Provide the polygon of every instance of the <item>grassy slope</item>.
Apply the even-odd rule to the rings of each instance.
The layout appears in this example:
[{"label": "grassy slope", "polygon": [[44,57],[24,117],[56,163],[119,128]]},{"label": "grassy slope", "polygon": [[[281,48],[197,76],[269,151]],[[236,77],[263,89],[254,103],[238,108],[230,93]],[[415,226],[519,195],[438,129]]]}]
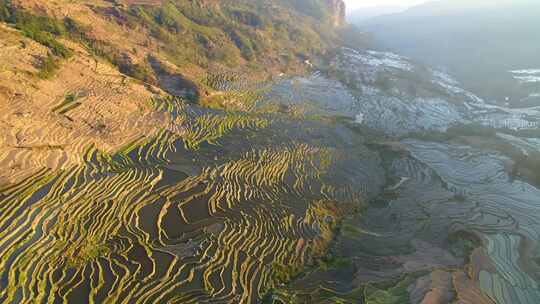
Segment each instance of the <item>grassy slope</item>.
[{"label": "grassy slope", "polygon": [[330,24],[328,13],[319,1],[299,0],[292,3],[280,0],[270,1],[192,1],[188,0],[160,1],[117,1],[113,3],[97,0],[69,1],[1,0],[0,5],[0,20],[13,24],[27,36],[48,47],[53,53],[45,68],[44,77],[51,77],[59,60],[70,57],[70,51],[56,40],[61,37],[76,41],[84,45],[97,56],[106,59],[118,67],[122,73],[145,82],[160,85],[155,70],[151,67],[148,58],[156,58],[173,74],[180,74],[197,83],[211,71],[218,70],[252,75],[260,79],[279,73],[302,73],[306,68],[304,60],[322,55],[337,44],[338,36]]}]

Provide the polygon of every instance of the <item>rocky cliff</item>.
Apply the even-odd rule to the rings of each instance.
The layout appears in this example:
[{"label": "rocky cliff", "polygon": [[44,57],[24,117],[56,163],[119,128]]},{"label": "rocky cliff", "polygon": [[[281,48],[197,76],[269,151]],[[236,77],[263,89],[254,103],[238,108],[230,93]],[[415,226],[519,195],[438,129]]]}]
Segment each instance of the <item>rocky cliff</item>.
[{"label": "rocky cliff", "polygon": [[345,25],[346,23],[345,17],[346,13],[346,8],[345,3],[341,0],[326,0],[328,6],[331,13],[331,18],[332,24],[336,27],[341,27]]}]

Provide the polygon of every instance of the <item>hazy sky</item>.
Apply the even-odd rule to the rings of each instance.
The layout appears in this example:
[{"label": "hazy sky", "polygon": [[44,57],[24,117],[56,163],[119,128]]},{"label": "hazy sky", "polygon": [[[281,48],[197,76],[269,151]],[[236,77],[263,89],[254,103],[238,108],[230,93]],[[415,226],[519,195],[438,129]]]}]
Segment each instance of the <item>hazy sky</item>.
[{"label": "hazy sky", "polygon": [[349,11],[361,8],[377,6],[399,6],[408,7],[420,4],[429,1],[427,0],[344,0],[347,6],[348,11]]}]

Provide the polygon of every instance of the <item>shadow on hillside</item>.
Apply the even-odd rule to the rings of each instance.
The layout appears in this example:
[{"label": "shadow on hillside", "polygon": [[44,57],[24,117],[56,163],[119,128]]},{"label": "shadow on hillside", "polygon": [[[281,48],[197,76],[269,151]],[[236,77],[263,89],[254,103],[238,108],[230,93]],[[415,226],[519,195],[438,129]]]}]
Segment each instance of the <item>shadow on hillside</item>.
[{"label": "shadow on hillside", "polygon": [[181,97],[193,102],[199,102],[200,94],[198,86],[192,81],[187,79],[183,76],[181,74],[172,72],[166,69],[161,62],[154,57],[153,56],[149,56],[148,60],[157,78],[160,87],[168,93],[174,96]]}]

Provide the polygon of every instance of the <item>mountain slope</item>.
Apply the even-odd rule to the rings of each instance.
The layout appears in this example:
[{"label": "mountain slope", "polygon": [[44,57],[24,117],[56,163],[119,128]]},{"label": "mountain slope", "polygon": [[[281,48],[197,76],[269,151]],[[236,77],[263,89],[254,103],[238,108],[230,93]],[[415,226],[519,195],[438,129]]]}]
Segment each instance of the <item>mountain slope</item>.
[{"label": "mountain slope", "polygon": [[[334,1],[297,1],[305,6],[293,6],[287,1],[136,1],[74,1],[0,0],[0,63],[0,101],[3,129],[0,152],[3,156],[0,178],[2,182],[17,180],[45,166],[54,170],[81,163],[89,146],[109,154],[142,137],[153,137],[161,130],[170,128],[171,119],[155,111],[155,101],[176,96],[184,100],[204,104],[207,98],[236,98],[220,92],[221,84],[241,77],[260,81],[280,73],[302,73],[310,67],[304,61],[324,54],[338,43],[336,20],[342,20],[342,3]],[[312,13],[316,8],[325,13],[322,19]]]},{"label": "mountain slope", "polygon": [[341,25],[343,18],[339,2],[303,0],[294,5],[284,1],[192,1],[188,0],[166,1],[103,1],[96,0],[82,1],[44,1],[22,0],[7,1],[2,0],[3,20],[10,23],[25,23],[25,19],[42,16],[49,18],[48,22],[34,22],[39,27],[31,30],[48,32],[55,36],[66,34],[73,40],[78,39],[94,53],[107,59],[119,67],[124,73],[144,81],[156,84],[157,78],[148,58],[155,57],[160,61],[170,63],[193,81],[202,76],[210,66],[235,70],[243,70],[261,74],[272,71],[302,71],[305,58],[323,54],[328,47],[337,41],[333,26]]}]

